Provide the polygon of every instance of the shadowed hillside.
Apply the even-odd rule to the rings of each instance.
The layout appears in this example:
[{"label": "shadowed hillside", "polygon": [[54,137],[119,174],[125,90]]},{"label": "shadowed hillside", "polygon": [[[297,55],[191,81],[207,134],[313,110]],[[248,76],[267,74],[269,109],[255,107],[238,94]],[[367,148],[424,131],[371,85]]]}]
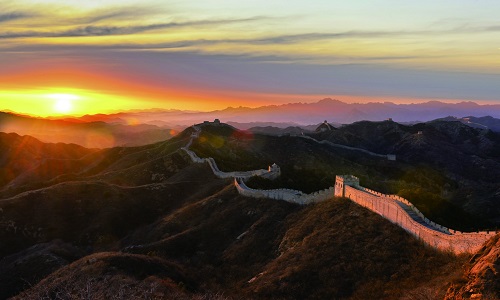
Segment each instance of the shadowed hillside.
[{"label": "shadowed hillside", "polygon": [[500,185],[498,181],[500,177],[500,134],[488,130],[473,128],[458,122],[435,121],[408,126],[388,121],[384,122],[359,122],[345,126],[336,131],[324,132],[313,135],[315,138],[365,149],[380,153],[389,153],[396,154],[398,163],[412,166],[400,174],[387,174],[387,182],[373,183],[373,188],[388,193],[398,194],[413,201],[425,215],[436,216],[435,211],[454,210],[459,207],[468,212],[480,216],[489,218],[494,226],[500,224],[500,208],[496,204],[500,198]]},{"label": "shadowed hillside", "polygon": [[59,175],[78,171],[86,164],[85,157],[86,156],[96,152],[97,150],[87,149],[77,145],[61,144],[47,144],[29,136],[20,136],[14,133],[7,134],[0,131],[0,189],[13,181],[47,181]]},{"label": "shadowed hillside", "polygon": [[[419,129],[428,125],[403,126],[394,122],[360,122],[331,131],[310,135],[318,139],[324,139],[343,145],[353,146],[379,153],[397,153],[397,161],[390,161],[383,157],[370,155],[361,151],[350,150],[320,143],[298,136],[272,136],[240,131],[228,126],[205,126],[199,139],[193,143],[192,148],[202,157],[214,157],[221,170],[247,170],[263,168],[275,162],[281,167],[282,176],[274,181],[255,178],[249,181],[248,186],[256,188],[289,188],[296,189],[309,193],[333,186],[336,174],[352,174],[360,178],[363,186],[387,193],[398,194],[410,200],[428,217],[438,223],[449,227],[467,231],[498,226],[499,209],[495,204],[500,186],[495,179],[499,177],[500,161],[489,154],[496,149],[491,145],[497,145],[496,134],[489,132],[478,132],[474,129],[459,123],[455,124],[444,122],[429,127],[422,136],[418,134]],[[466,152],[459,147],[467,148],[469,140],[479,134],[485,137],[484,150],[485,159],[471,153],[475,150],[481,150],[482,145]],[[460,137],[447,132],[455,130],[455,126],[466,133]],[[460,165],[470,169],[466,178],[461,175]],[[425,142],[429,147],[418,144],[421,139],[433,139]],[[477,179],[469,173],[473,170],[481,175]],[[485,164],[480,167],[474,165],[472,160]],[[457,153],[452,152],[453,143],[457,144]],[[394,149],[404,149],[399,152]],[[485,220],[485,215],[491,219]]]},{"label": "shadowed hillside", "polygon": [[[112,184],[120,181],[128,182],[132,185],[160,182],[168,176],[164,171],[171,175],[176,172],[181,165],[186,165],[185,161],[177,159],[180,154],[175,154],[179,148],[187,144],[188,131],[169,141],[138,147],[119,147],[101,150],[95,149],[87,149],[77,145],[67,144],[46,144],[28,136],[21,137],[15,134],[8,134],[0,133],[0,157],[0,161],[3,183],[0,187],[0,196],[4,198],[10,197],[19,193],[44,187],[67,181],[84,180],[103,180],[105,176]],[[170,172],[166,168],[171,168]]]},{"label": "shadowed hillside", "polygon": [[[94,295],[119,294],[126,284],[131,295],[135,296],[161,293],[171,299],[187,294],[193,296],[204,294],[222,295],[233,299],[246,298],[291,299],[302,298],[320,299],[330,297],[351,299],[397,297],[423,290],[430,295],[443,295],[449,282],[461,277],[460,266],[462,259],[430,249],[387,221],[359,207],[347,200],[332,200],[305,208],[283,202],[250,199],[239,196],[231,185],[210,196],[186,204],[155,222],[141,228],[121,240],[122,249],[135,255],[113,253],[88,256],[54,273],[21,296],[29,298],[45,293],[50,295],[59,292],[78,294],[84,292],[86,286],[91,285]],[[176,266],[164,267],[168,261],[175,262]]]},{"label": "shadowed hillside", "polygon": [[[68,159],[78,161],[73,168],[60,170],[45,179],[36,180],[29,169],[19,173],[12,182],[25,178],[22,185],[10,184],[1,193],[0,207],[0,299],[18,295],[16,299],[67,298],[141,299],[146,298],[189,299],[325,299],[425,299],[442,298],[450,286],[462,282],[462,267],[469,257],[439,252],[426,246],[395,225],[347,200],[337,198],[304,207],[286,202],[267,199],[253,199],[240,196],[230,179],[217,179],[207,164],[192,164],[187,154],[179,149],[188,143],[192,128],[170,140],[142,147],[90,150],[77,147]],[[223,170],[241,170],[265,167],[274,161],[282,166],[282,177],[275,182],[252,182],[256,185],[286,185],[308,188],[330,184],[329,176],[341,173],[358,174],[375,179],[394,169],[396,173],[411,167],[406,163],[399,164],[380,158],[319,144],[312,140],[292,136],[277,137],[249,134],[225,125],[214,126],[206,125],[193,149],[201,156],[213,156]],[[59,145],[58,151],[74,145]],[[43,150],[39,155],[46,156],[51,151]]]}]

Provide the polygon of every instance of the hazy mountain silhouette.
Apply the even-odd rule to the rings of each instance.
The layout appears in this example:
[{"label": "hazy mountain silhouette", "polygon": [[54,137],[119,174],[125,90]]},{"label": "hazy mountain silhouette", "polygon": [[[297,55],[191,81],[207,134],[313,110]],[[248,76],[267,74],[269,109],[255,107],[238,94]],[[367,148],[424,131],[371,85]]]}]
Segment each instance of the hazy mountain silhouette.
[{"label": "hazy mountain silhouette", "polygon": [[75,118],[62,120],[54,120],[18,115],[10,113],[0,112],[0,131],[5,132],[13,132],[23,135],[29,135],[37,138],[45,142],[54,142],[75,143],[90,148],[106,148],[118,146],[129,146],[150,144],[171,137],[174,132],[168,129],[154,125],[134,123],[126,124],[116,123],[117,118],[100,115],[92,119],[105,119],[113,123],[101,121],[84,122],[86,118],[80,119]]},{"label": "hazy mountain silhouette", "polygon": [[500,121],[495,118],[500,118],[500,105],[481,105],[471,102],[464,102],[453,104],[434,101],[415,104],[373,103],[350,103],[329,99],[324,99],[314,103],[294,103],[253,108],[239,107],[207,112],[153,109],[141,111],[132,111],[109,114],[86,115],[81,117],[41,119],[4,112],[0,112],[0,131],[32,136],[46,142],[56,142],[73,143],[92,148],[105,148],[119,146],[131,146],[144,145],[160,141],[172,136],[193,124],[218,118],[240,129],[248,129],[254,127],[266,127],[270,126],[279,128],[300,127],[306,130],[315,130],[314,125],[325,120],[337,127],[341,124],[350,123],[363,120],[380,121],[391,118],[396,121],[413,123],[441,118],[445,116],[462,116],[467,115],[472,117],[461,118],[466,125],[500,131]]},{"label": "hazy mountain silhouette", "polygon": [[[256,122],[263,122],[286,123],[283,127],[316,124],[325,120],[335,123],[350,123],[363,120],[380,121],[390,118],[398,122],[428,121],[446,116],[475,116],[479,117],[490,116],[500,119],[500,105],[480,105],[473,102],[447,103],[437,101],[409,104],[397,104],[389,102],[367,103],[348,103],[327,98],[313,103],[292,103],[280,105],[273,105],[254,108],[240,107],[231,107],[221,110],[206,112],[155,109],[144,111],[124,112],[106,115],[85,116],[80,119],[87,121],[124,122],[134,121],[141,123],[158,125],[158,119],[168,123],[164,126],[179,129],[173,126],[186,126],[217,118],[227,122],[249,123]],[[249,127],[262,126],[275,126],[271,124],[256,124]],[[240,129],[248,129],[247,124]]]},{"label": "hazy mountain silhouette", "polygon": [[[500,117],[500,105],[481,105],[471,102],[464,102],[453,104],[435,101],[415,104],[396,104],[388,102],[382,103],[355,103],[349,104],[341,101],[329,99],[324,99],[315,103],[299,103],[287,104],[276,106],[267,106],[251,109],[247,108],[229,109],[216,112],[220,119],[229,121],[236,120],[240,122],[257,121],[268,121],[281,122],[292,121],[302,124],[315,124],[319,121],[326,120],[338,123],[350,123],[363,120],[379,121],[391,118],[396,121],[406,122],[411,121],[427,121],[450,115],[460,116],[467,115]],[[209,114],[210,118],[215,115]]]}]

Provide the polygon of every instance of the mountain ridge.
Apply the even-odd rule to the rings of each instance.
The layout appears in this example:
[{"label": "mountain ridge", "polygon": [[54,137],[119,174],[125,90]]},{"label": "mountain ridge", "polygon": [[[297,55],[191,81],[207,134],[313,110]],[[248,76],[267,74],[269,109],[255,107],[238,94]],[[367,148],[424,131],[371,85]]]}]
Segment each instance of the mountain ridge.
[{"label": "mountain ridge", "polygon": [[[456,256],[431,249],[387,220],[345,199],[336,198],[304,207],[270,199],[247,198],[239,195],[230,179],[216,179],[207,164],[191,164],[188,155],[180,149],[187,144],[194,130],[189,128],[169,140],[145,146],[87,150],[68,157],[91,156],[83,173],[59,169],[61,177],[41,180],[41,188],[34,188],[30,178],[16,190],[0,190],[0,267],[20,263],[23,269],[15,276],[23,276],[32,265],[33,277],[29,278],[30,287],[9,277],[11,267],[0,269],[0,298],[14,296],[18,299],[35,299],[58,294],[70,297],[111,297],[138,299],[144,296],[185,299],[239,299],[243,298],[276,299],[314,298],[375,299],[411,297],[443,298],[452,282],[461,283],[466,256]],[[238,130],[228,125],[207,123],[199,139],[191,145],[199,156],[214,157],[222,170],[257,169],[276,161],[282,168],[282,177],[275,182],[249,182],[255,186],[267,184],[288,184],[313,188],[323,184],[331,186],[336,174],[356,174],[372,188],[377,183],[388,188],[395,181],[403,187],[420,187],[422,193],[441,196],[444,190],[432,188],[448,185],[446,192],[453,192],[455,182],[440,172],[413,165],[403,160],[394,162],[355,151],[328,146],[299,136],[270,136]],[[384,121],[380,122],[361,122],[334,130],[351,132],[352,142],[367,148],[375,147],[377,143],[369,143],[368,137],[384,139],[384,129],[388,134],[386,148],[399,141],[418,140],[420,125],[424,135],[429,135],[425,125],[439,133],[430,137],[466,145],[466,141],[485,132],[487,141],[498,135],[469,127],[458,122],[445,122],[410,126]],[[58,260],[55,264],[35,265],[30,258],[48,256]],[[71,145],[57,145],[60,152],[70,154]],[[41,272],[40,267],[50,268],[54,273]],[[457,215],[463,225],[466,215]],[[13,284],[7,290],[1,287],[6,284]],[[41,143],[29,138],[28,143]],[[394,132],[402,136],[395,140]],[[439,213],[439,207],[429,207]],[[467,133],[461,139],[460,131]],[[10,135],[22,141],[23,137]]]},{"label": "mountain ridge", "polygon": [[149,144],[163,140],[170,137],[175,133],[168,129],[148,124],[128,124],[108,123],[103,120],[94,120],[91,122],[83,122],[73,118],[72,120],[62,119],[57,119],[37,118],[10,113],[0,112],[0,132],[13,132],[23,135],[27,135],[35,137],[45,142],[61,142],[78,144],[90,148],[108,148],[118,146],[132,146]]},{"label": "mountain ridge", "polygon": [[[300,102],[254,107],[229,107],[212,111],[189,111],[160,109],[148,110],[135,110],[128,112],[113,113],[101,116],[102,120],[113,117],[124,120],[135,118],[145,124],[154,120],[168,120],[173,124],[187,126],[207,120],[218,118],[226,122],[233,121],[246,123],[253,122],[296,122],[302,125],[315,124],[324,120],[340,123],[352,123],[364,119],[374,121],[379,121],[391,118],[399,122],[428,121],[450,115],[459,116],[466,116],[473,115],[479,117],[491,115],[496,118],[500,118],[500,104],[479,104],[471,101],[465,102],[452,103],[437,101],[432,101],[413,103],[375,102],[359,103],[349,103],[329,98],[325,98],[314,102]],[[91,120],[100,120],[95,115],[81,117]],[[303,114],[311,114],[306,116]]]}]

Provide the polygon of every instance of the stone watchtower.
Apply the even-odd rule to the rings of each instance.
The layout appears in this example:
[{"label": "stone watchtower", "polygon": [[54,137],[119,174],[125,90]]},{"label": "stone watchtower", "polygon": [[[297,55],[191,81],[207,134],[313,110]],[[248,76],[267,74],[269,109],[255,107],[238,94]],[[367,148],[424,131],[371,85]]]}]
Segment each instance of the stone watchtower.
[{"label": "stone watchtower", "polygon": [[275,179],[277,178],[281,175],[281,171],[279,166],[275,163],[273,163],[273,165],[268,167],[268,169],[267,178],[271,179]]},{"label": "stone watchtower", "polygon": [[352,175],[337,175],[336,178],[335,187],[335,191],[334,196],[339,197],[345,197],[345,185],[351,186],[354,187],[359,187],[359,178],[356,177]]}]

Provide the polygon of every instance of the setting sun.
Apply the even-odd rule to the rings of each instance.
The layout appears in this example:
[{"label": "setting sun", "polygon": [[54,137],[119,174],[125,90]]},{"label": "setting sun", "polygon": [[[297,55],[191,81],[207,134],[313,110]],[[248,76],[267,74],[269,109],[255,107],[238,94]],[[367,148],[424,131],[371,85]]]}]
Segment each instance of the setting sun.
[{"label": "setting sun", "polygon": [[53,109],[56,113],[65,114],[72,112],[73,108],[73,101],[78,99],[79,97],[75,95],[69,94],[50,94],[52,95],[48,95],[48,97],[54,100]]}]

